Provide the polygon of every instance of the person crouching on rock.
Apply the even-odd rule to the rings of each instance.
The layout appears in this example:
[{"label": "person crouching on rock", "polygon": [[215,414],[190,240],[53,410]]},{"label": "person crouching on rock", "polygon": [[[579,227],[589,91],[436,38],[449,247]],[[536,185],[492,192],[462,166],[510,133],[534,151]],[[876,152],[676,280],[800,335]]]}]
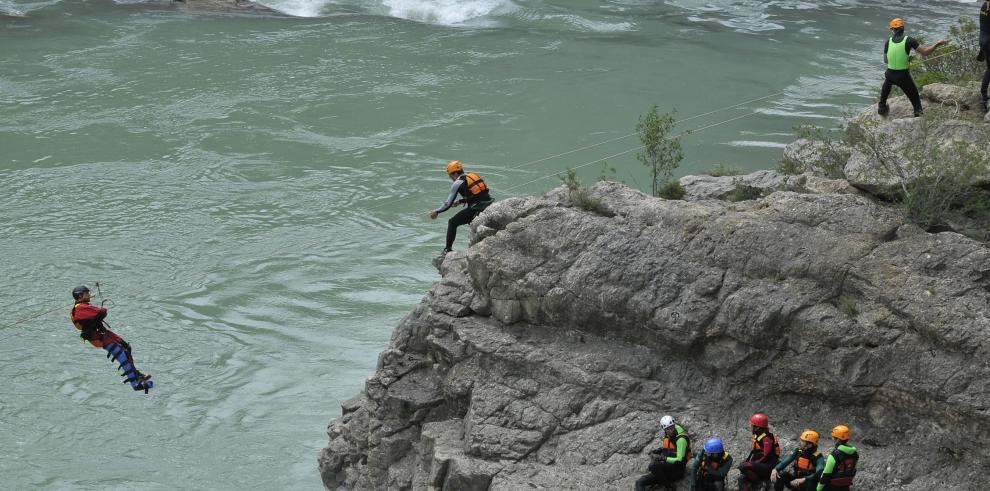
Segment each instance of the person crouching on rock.
[{"label": "person crouching on rock", "polygon": [[755,413],[749,420],[754,437],[752,439],[752,449],[745,462],[739,465],[739,469],[742,474],[739,479],[739,491],[749,491],[756,485],[758,490],[764,487],[769,487],[772,468],[779,462],[780,448],[776,436],[769,432],[767,415],[763,413]]},{"label": "person crouching on rock", "polygon": [[[819,477],[825,469],[825,458],[818,450],[819,435],[816,431],[808,429],[800,434],[798,447],[780,461],[771,473],[771,480],[774,484],[774,491],[783,491],[785,487],[790,490],[797,491],[815,491]],[[793,471],[784,470],[792,463],[794,464]]]},{"label": "person crouching on rock", "polygon": [[725,491],[725,480],[732,465],[732,457],[724,448],[723,442],[718,438],[713,438],[706,441],[704,445],[704,452],[698,454],[692,462],[690,473],[691,491]]},{"label": "person crouching on rock", "polygon": [[661,418],[660,423],[664,433],[664,437],[659,447],[650,451],[652,459],[649,469],[650,473],[642,476],[636,482],[636,491],[645,491],[648,486],[658,484],[663,485],[669,490],[673,490],[675,482],[683,479],[690,451],[690,440],[684,428],[676,424],[671,416],[666,415]]},{"label": "person crouching on rock", "polygon": [[844,425],[837,425],[832,430],[831,435],[836,442],[836,446],[832,453],[827,457],[820,481],[817,487],[817,491],[848,491],[852,484],[857,468],[859,455],[855,447],[849,445],[851,434],[850,429]]},{"label": "person crouching on rock", "polygon": [[904,35],[905,23],[903,19],[895,18],[889,24],[892,35],[886,42],[884,46],[884,62],[887,66],[884,82],[882,86],[878,110],[879,116],[885,116],[890,112],[887,102],[892,86],[897,85],[909,99],[913,107],[915,117],[921,116],[923,110],[921,101],[917,87],[910,74],[910,51],[913,49],[926,57],[941,46],[945,45],[949,42],[944,39],[929,47],[921,46],[917,39]]},{"label": "person crouching on rock", "polygon": [[[462,164],[458,161],[453,161],[447,164],[446,170],[449,178],[454,181],[446,200],[441,207],[430,212],[431,219],[436,219],[439,214],[447,210],[452,206],[467,204],[466,208],[453,216],[448,222],[445,247],[440,256],[441,258],[451,251],[456,235],[456,230],[459,226],[471,223],[475,217],[488,207],[494,201],[490,196],[488,187],[482,178],[472,172],[465,173]],[[459,194],[462,199],[456,199]]]}]

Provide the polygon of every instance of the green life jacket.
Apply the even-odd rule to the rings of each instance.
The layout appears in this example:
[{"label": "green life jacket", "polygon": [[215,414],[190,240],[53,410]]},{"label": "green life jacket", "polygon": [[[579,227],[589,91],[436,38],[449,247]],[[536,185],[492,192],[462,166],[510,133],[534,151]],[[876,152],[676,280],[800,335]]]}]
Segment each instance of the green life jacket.
[{"label": "green life jacket", "polygon": [[893,41],[893,37],[889,38],[887,45],[887,53],[888,68],[892,70],[905,70],[909,69],[909,57],[907,51],[905,49],[908,37],[906,35],[902,37],[901,41],[896,43]]}]

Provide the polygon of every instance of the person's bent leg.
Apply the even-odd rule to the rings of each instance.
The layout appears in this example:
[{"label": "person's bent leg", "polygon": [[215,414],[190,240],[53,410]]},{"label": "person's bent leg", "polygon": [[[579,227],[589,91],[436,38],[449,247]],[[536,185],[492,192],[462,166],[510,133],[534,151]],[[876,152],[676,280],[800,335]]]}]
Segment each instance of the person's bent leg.
[{"label": "person's bent leg", "polygon": [[884,81],[881,88],[880,99],[878,106],[878,115],[885,116],[888,114],[889,110],[887,103],[888,98],[892,89],[892,85],[889,71],[885,75]]},{"label": "person's bent leg", "polygon": [[982,79],[980,90],[982,107],[983,111],[987,113],[988,87],[990,84],[990,43],[980,48],[983,50],[986,66]]},{"label": "person's bent leg", "polygon": [[909,72],[905,72],[902,77],[901,81],[898,85],[910,101],[913,107],[915,116],[920,116],[923,112],[923,108],[918,89]]},{"label": "person's bent leg", "polygon": [[647,486],[657,484],[660,482],[652,472],[642,476],[635,482],[636,491],[645,491]]},{"label": "person's bent leg", "polygon": [[448,220],[448,227],[446,237],[446,243],[445,250],[452,250],[452,246],[455,240],[457,231],[456,232],[457,227],[470,223],[478,213],[469,207],[460,211]]}]

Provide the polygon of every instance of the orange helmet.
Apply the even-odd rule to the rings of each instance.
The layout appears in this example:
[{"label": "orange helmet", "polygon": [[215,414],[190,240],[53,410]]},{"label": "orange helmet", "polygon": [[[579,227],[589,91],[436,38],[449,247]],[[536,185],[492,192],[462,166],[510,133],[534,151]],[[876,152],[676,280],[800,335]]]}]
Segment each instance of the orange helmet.
[{"label": "orange helmet", "polygon": [[847,426],[843,425],[838,425],[833,428],[831,432],[832,437],[838,440],[844,441],[848,441],[851,437],[850,430]]},{"label": "orange helmet", "polygon": [[905,26],[905,22],[903,19],[899,18],[894,18],[896,19],[891,20],[889,24],[889,28],[892,29],[897,29],[902,28]]},{"label": "orange helmet", "polygon": [[804,441],[812,444],[817,445],[819,441],[819,434],[815,431],[810,429],[806,429],[806,430],[802,432],[799,438]]},{"label": "orange helmet", "polygon": [[463,167],[461,163],[455,160],[448,163],[446,169],[447,175],[452,174],[456,172],[460,172],[463,171]]}]

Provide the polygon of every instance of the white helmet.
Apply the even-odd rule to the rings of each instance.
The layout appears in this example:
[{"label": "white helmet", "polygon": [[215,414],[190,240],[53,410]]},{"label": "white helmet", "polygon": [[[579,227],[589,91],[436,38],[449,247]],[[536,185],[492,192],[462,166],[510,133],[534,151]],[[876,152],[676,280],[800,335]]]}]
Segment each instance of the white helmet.
[{"label": "white helmet", "polygon": [[666,415],[661,418],[660,422],[661,428],[666,429],[675,425],[674,419],[670,416]]}]

